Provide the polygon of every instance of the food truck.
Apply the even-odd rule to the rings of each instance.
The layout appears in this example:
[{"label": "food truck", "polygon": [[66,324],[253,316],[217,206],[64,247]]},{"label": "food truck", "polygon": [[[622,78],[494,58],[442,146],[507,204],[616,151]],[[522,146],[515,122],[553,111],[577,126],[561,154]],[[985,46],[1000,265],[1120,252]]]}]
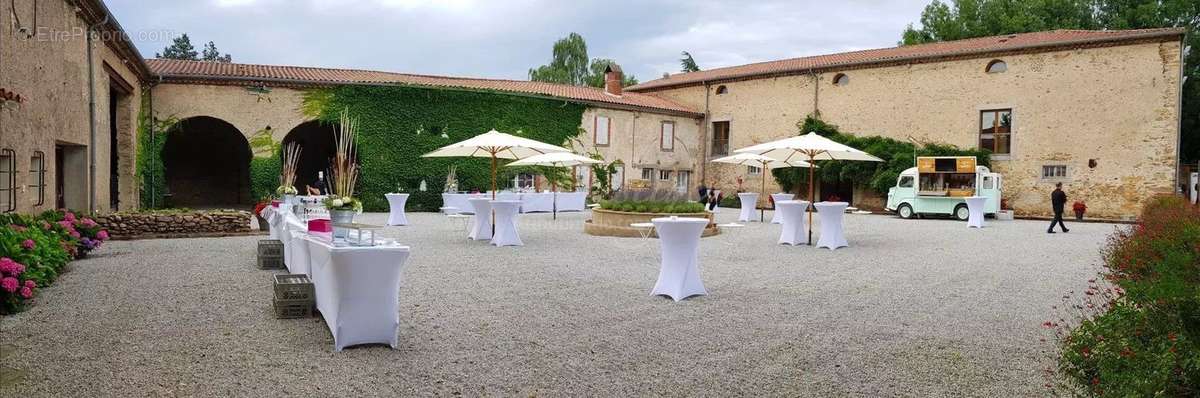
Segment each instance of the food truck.
[{"label": "food truck", "polygon": [[986,166],[978,166],[976,157],[950,156],[946,157],[917,157],[917,166],[903,171],[898,178],[895,186],[888,190],[886,209],[895,212],[902,218],[909,219],[925,215],[949,215],[961,220],[966,220],[969,216],[969,211],[964,198],[974,196],[986,197],[984,213],[993,215],[999,211],[1000,206],[1002,179],[1000,174],[991,172]]}]

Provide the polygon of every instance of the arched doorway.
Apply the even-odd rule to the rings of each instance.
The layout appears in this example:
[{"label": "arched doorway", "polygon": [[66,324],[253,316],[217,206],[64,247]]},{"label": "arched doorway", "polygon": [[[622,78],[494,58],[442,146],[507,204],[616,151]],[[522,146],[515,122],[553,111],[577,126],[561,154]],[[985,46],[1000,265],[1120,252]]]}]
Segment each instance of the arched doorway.
[{"label": "arched doorway", "polygon": [[242,207],[254,204],[250,194],[250,183],[249,166],[252,154],[247,139],[236,127],[222,120],[205,115],[182,120],[169,131],[162,152],[165,177],[169,194],[168,203],[175,207],[205,208],[226,207]]},{"label": "arched doorway", "polygon": [[318,172],[327,172],[336,151],[334,140],[337,127],[335,123],[324,123],[317,121],[309,121],[301,124],[292,129],[281,142],[284,147],[292,143],[298,144],[302,150],[297,167],[296,187],[299,192],[304,193],[307,186],[314,186],[317,179]]}]

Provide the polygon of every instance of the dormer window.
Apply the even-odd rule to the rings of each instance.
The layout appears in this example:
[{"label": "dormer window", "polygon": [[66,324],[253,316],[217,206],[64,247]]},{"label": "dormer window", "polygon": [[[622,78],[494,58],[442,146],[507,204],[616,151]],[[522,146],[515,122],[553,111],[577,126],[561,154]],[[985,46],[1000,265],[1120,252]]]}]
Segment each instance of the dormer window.
[{"label": "dormer window", "polygon": [[839,73],[834,76],[833,81],[834,86],[846,86],[849,82],[849,77],[843,73]]},{"label": "dormer window", "polygon": [[1007,65],[1004,61],[1000,60],[993,60],[987,64],[986,71],[988,73],[1001,73],[1007,71]]},{"label": "dormer window", "polygon": [[717,87],[716,92],[717,95],[722,95],[727,93],[728,91],[726,86],[725,85],[721,85]]}]

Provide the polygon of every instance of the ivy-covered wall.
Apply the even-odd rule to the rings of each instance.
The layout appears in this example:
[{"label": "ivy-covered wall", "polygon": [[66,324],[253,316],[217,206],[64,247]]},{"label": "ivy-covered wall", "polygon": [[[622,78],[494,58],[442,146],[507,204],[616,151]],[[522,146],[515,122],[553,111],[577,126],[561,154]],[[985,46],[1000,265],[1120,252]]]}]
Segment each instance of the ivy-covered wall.
[{"label": "ivy-covered wall", "polygon": [[[482,158],[424,158],[420,156],[443,146],[464,140],[492,129],[560,146],[577,134],[585,106],[569,102],[496,93],[388,86],[344,86],[339,88],[314,90],[305,96],[303,112],[323,122],[335,123],[344,108],[358,121],[358,154],[361,170],[357,191],[366,211],[387,211],[387,203],[384,194],[401,188],[410,193],[408,205],[410,211],[436,211],[441,205],[441,192],[449,166],[456,164],[460,190],[490,190],[490,160]],[[254,160],[251,169],[253,192],[273,191],[277,183],[279,156],[272,156],[273,162]],[[426,181],[427,192],[417,191],[421,181]]]}]

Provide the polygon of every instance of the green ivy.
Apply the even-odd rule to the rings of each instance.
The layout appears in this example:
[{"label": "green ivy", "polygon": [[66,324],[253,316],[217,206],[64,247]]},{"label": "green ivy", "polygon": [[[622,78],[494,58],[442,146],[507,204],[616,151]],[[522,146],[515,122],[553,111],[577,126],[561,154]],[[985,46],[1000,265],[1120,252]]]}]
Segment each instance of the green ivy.
[{"label": "green ivy", "polygon": [[[419,157],[436,149],[486,132],[492,129],[561,146],[576,134],[586,106],[569,102],[499,93],[396,86],[343,86],[338,88],[312,90],[304,95],[303,113],[327,123],[336,123],[342,109],[348,109],[351,116],[358,120],[358,158],[361,168],[357,195],[363,202],[365,211],[386,211],[388,207],[384,194],[402,188],[414,194],[408,200],[409,211],[435,211],[442,205],[440,194],[450,165],[457,165],[460,190],[490,190],[490,160],[483,158],[423,158]],[[252,191],[256,193],[277,186],[277,160],[271,164],[251,165]],[[428,192],[416,192],[421,180],[427,183]]]},{"label": "green ivy", "polygon": [[140,208],[150,209],[164,206],[164,194],[166,190],[165,169],[161,154],[166,141],[168,131],[178,123],[178,119],[172,116],[162,120],[153,117],[150,113],[150,94],[148,90],[142,94],[142,103],[139,110],[137,140],[136,176],[140,184]]},{"label": "green ivy", "polygon": [[277,144],[272,151],[270,156],[264,157],[252,157],[249,167],[249,171],[251,182],[251,197],[261,201],[274,196],[275,190],[279,185],[282,166],[281,151]]},{"label": "green ivy", "polygon": [[[882,195],[886,195],[889,189],[894,186],[899,174],[910,167],[915,167],[914,153],[918,156],[975,156],[979,166],[990,166],[990,151],[978,149],[962,149],[952,145],[938,144],[926,144],[918,148],[914,143],[877,136],[859,136],[841,133],[836,125],[826,123],[818,117],[809,115],[804,121],[797,123],[798,131],[802,134],[813,132],[837,142],[862,150],[880,158],[884,162],[830,161],[818,161],[819,168],[814,171],[814,176],[822,182],[852,181]],[[784,192],[797,192],[807,186],[809,172],[808,168],[780,168],[771,170],[774,178]]]}]

